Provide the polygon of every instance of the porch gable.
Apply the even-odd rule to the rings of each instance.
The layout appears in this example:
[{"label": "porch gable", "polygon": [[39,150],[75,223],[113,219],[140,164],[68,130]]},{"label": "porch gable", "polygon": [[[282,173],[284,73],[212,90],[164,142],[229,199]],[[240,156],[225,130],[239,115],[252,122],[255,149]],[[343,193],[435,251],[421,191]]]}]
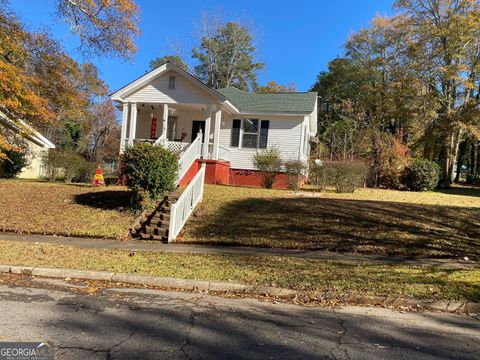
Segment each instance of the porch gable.
[{"label": "porch gable", "polygon": [[226,99],[223,95],[207,86],[198,79],[173,64],[167,63],[152,71],[146,74],[117,91],[111,95],[112,100],[124,102],[151,103],[165,103],[169,104],[180,103],[194,104],[217,103],[223,103]]}]

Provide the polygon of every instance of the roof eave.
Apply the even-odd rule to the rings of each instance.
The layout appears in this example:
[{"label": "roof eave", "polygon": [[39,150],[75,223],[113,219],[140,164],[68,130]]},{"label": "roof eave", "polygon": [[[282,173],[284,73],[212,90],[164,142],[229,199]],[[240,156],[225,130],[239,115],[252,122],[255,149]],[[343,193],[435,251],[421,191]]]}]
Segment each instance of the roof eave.
[{"label": "roof eave", "polygon": [[[39,132],[23,120],[17,118],[17,121],[26,129],[31,132],[24,135],[31,141],[44,148],[53,149],[55,148],[55,145],[49,140]],[[8,116],[1,111],[0,112],[0,117],[7,123],[3,123],[13,130],[16,131],[22,132],[22,130],[18,128],[18,126],[12,123]]]},{"label": "roof eave", "polygon": [[160,76],[165,72],[169,70],[173,70],[187,78],[198,86],[202,88],[220,101],[222,102],[229,101],[224,95],[208,86],[199,79],[194,76],[188,72],[180,68],[174,64],[169,62],[167,62],[155,69],[131,82],[110,95],[110,98],[114,101],[123,102],[125,97],[129,96],[131,94],[144,86],[154,79]]},{"label": "roof eave", "polygon": [[312,112],[294,112],[274,111],[244,111],[240,110],[238,114],[245,115],[271,115],[292,116],[302,116],[302,117],[310,114]]}]

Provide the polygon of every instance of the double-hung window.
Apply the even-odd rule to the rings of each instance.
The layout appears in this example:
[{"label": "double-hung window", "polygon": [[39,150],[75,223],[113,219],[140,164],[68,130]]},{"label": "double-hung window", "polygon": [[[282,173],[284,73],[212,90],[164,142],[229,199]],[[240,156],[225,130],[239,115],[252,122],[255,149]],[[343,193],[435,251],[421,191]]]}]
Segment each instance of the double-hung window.
[{"label": "double-hung window", "polygon": [[259,121],[258,119],[243,119],[243,129],[242,144],[242,148],[257,148],[258,141]]},{"label": "double-hung window", "polygon": [[231,147],[237,147],[249,149],[266,148],[268,140],[269,120],[249,119],[234,119],[232,124],[231,141]]}]

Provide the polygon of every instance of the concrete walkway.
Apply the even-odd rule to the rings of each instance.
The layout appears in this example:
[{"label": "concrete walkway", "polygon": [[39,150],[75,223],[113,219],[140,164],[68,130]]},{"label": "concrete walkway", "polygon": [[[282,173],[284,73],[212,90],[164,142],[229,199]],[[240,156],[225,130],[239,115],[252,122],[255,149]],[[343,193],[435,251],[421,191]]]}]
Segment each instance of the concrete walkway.
[{"label": "concrete walkway", "polygon": [[428,266],[449,269],[462,269],[479,268],[480,264],[476,262],[447,259],[443,259],[412,257],[368,255],[311,250],[298,250],[276,249],[245,247],[197,245],[193,244],[169,244],[153,241],[145,241],[135,240],[123,241],[111,239],[71,237],[28,234],[20,234],[0,232],[0,240],[36,243],[45,243],[97,249],[114,249],[136,251],[152,251],[170,253],[184,253],[230,255],[259,256],[279,256],[336,261],[394,265],[396,264],[416,266]]}]

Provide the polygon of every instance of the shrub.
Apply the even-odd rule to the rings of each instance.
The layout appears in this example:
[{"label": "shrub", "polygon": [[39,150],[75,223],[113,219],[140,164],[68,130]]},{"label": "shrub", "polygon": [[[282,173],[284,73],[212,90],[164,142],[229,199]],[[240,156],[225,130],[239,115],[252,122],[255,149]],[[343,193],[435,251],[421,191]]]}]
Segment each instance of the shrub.
[{"label": "shrub", "polygon": [[325,175],[327,184],[335,187],[338,193],[353,193],[356,188],[360,187],[364,184],[368,170],[367,166],[361,162],[325,162],[323,165],[323,171]]},{"label": "shrub", "polygon": [[479,175],[467,174],[466,177],[466,182],[469,184],[475,185],[479,185],[480,183],[480,177]]},{"label": "shrub", "polygon": [[275,148],[269,148],[256,153],[253,157],[253,161],[255,166],[260,172],[263,180],[262,182],[264,187],[269,189],[273,186],[276,176],[282,169],[282,161],[279,154],[278,150]]},{"label": "shrub", "polygon": [[168,192],[174,190],[176,186],[176,180],[178,169],[178,159],[176,155],[163,147],[153,145],[146,143],[138,143],[133,146],[126,149],[123,155],[123,163],[124,161],[123,171],[127,178],[127,186],[137,192],[144,191],[150,200],[157,200]]},{"label": "shrub", "polygon": [[309,178],[309,182],[317,187],[319,191],[324,191],[327,185],[327,179],[325,167],[324,167],[322,162],[318,163],[318,164],[314,161],[313,161],[310,166]]},{"label": "shrub", "polygon": [[58,178],[63,178],[64,182],[69,183],[73,181],[84,182],[90,181],[94,174],[95,164],[89,163],[81,156],[70,150],[50,150],[44,157],[42,161],[45,168],[46,178],[52,182]]},{"label": "shrub", "polygon": [[404,135],[401,130],[397,135],[382,133],[375,133],[373,136],[373,144],[374,152],[373,163],[370,168],[368,181],[368,185],[374,187],[381,187],[391,189],[404,189],[403,178],[404,170],[410,161],[410,156],[408,147],[404,143],[403,139]]},{"label": "shrub", "polygon": [[300,178],[304,173],[306,167],[305,163],[299,160],[290,160],[284,162],[284,167],[287,177],[288,181],[288,185],[291,190],[297,191],[299,188]]},{"label": "shrub", "polygon": [[75,173],[74,181],[77,182],[87,183],[92,181],[95,174],[95,171],[97,167],[96,163],[84,160],[83,162],[79,163],[79,167]]},{"label": "shrub", "polygon": [[5,152],[7,158],[0,161],[0,176],[6,178],[12,178],[18,175],[24,167],[28,165],[27,157],[27,153],[22,151],[9,150]]},{"label": "shrub", "polygon": [[405,183],[409,190],[414,191],[430,191],[434,189],[438,184],[440,177],[440,169],[439,165],[434,162],[424,159],[417,159],[407,166],[405,170]]}]

